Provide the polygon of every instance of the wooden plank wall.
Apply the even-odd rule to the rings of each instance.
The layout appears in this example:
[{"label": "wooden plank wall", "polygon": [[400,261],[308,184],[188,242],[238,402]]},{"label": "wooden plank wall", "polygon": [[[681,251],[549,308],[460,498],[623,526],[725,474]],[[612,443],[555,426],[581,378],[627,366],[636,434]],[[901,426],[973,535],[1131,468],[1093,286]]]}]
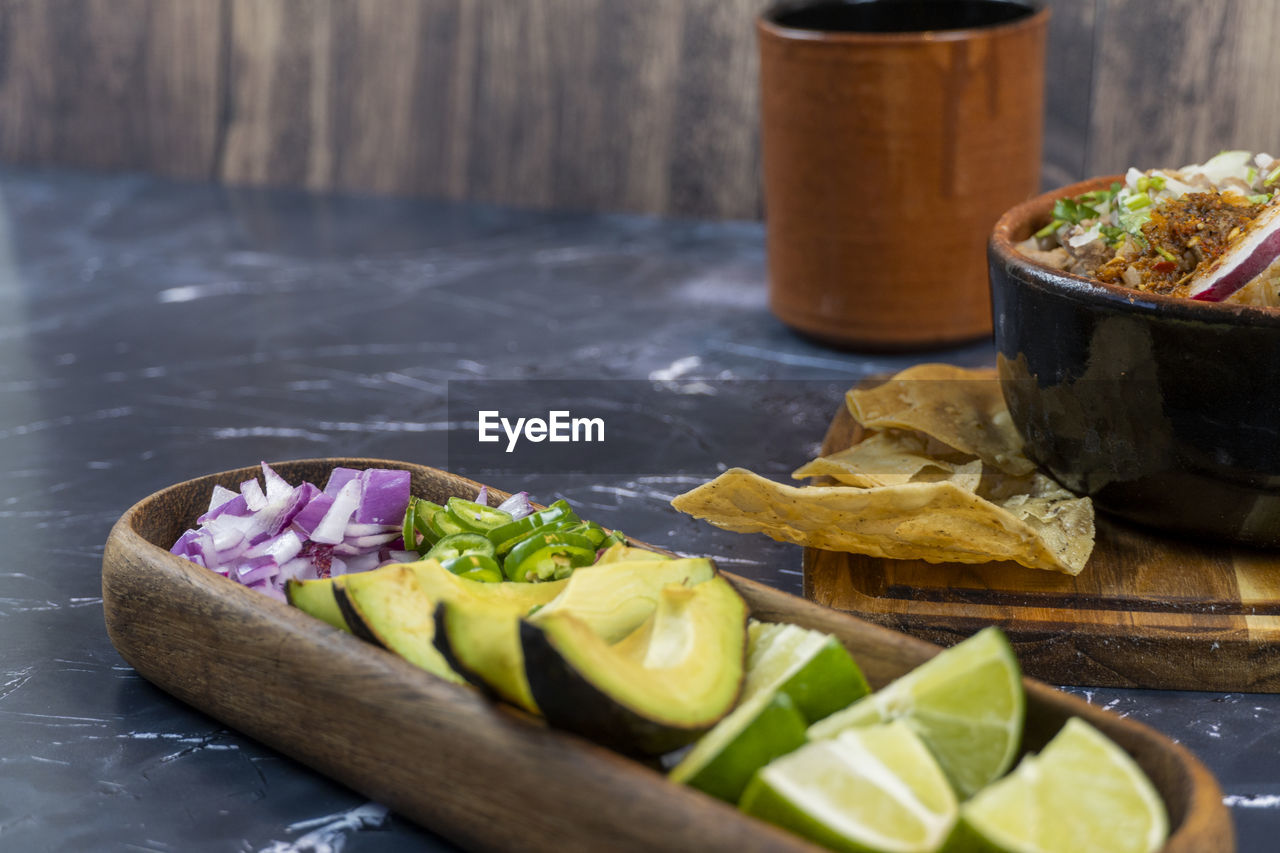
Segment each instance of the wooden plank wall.
[{"label": "wooden plank wall", "polygon": [[[728,218],[761,216],[755,46],[752,18],[765,0],[0,0],[0,161],[148,170],[171,176],[241,183],[397,193],[534,206],[623,210]],[[1055,14],[1051,25],[1044,181],[1051,186],[1137,164],[1180,165],[1234,145],[1280,152],[1280,110],[1272,109],[1272,79],[1280,74],[1280,5],[1272,0],[1049,0]]]}]

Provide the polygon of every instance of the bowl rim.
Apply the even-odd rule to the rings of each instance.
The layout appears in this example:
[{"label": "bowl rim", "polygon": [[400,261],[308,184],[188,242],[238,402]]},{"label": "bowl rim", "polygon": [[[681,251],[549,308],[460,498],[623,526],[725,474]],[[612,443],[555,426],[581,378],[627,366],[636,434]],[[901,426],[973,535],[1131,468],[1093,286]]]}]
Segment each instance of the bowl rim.
[{"label": "bowl rim", "polygon": [[869,47],[972,40],[990,35],[996,37],[1044,26],[1052,15],[1046,0],[993,0],[1004,5],[1024,7],[1026,14],[998,24],[961,27],[949,29],[917,30],[901,32],[870,32],[808,29],[779,23],[778,18],[790,12],[818,5],[843,5],[840,0],[774,0],[757,13],[755,21],[758,34],[785,41]]},{"label": "bowl rim", "polygon": [[1135,313],[1208,324],[1280,328],[1280,308],[1209,302],[1134,290],[1044,265],[1022,254],[1014,244],[1033,233],[1031,226],[1039,219],[1046,219],[1055,200],[1124,182],[1123,174],[1097,177],[1054,189],[1024,201],[1006,211],[995,224],[988,245],[993,271],[997,260],[1006,269],[1020,269],[1024,274],[1012,276],[1019,284],[1097,305]]}]

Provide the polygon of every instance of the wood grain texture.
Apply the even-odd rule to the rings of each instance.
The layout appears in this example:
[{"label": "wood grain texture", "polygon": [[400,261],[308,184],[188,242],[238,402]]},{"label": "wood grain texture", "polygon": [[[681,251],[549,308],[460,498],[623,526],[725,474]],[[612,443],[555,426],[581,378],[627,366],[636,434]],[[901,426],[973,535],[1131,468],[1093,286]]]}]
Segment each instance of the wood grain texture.
[{"label": "wood grain texture", "polygon": [[1046,190],[1074,183],[1091,174],[1087,170],[1088,138],[1095,60],[1094,36],[1100,0],[1048,0],[1050,16],[1045,73],[1045,119],[1041,187]]},{"label": "wood grain texture", "polygon": [[153,0],[8,0],[0,4],[0,158],[25,162],[64,163],[100,168],[139,168],[179,177],[212,178],[217,140],[223,22],[220,2],[180,3]]},{"label": "wood grain texture", "polygon": [[[989,624],[999,624],[1009,633],[1027,673],[1057,684],[1264,692],[1280,692],[1280,554],[1165,538],[1100,518],[1096,545],[1086,569],[1076,577],[1004,563],[938,564],[805,549],[805,596],[817,602],[937,643],[950,644]],[[822,446],[824,454],[850,446],[859,427],[844,407],[834,419]]]},{"label": "wood grain texture", "polygon": [[755,217],[760,211],[752,0],[659,0],[647,4],[580,0],[231,0],[225,145],[214,171],[232,183],[302,185],[315,189],[368,190],[530,206],[674,212],[715,217]]},{"label": "wood grain texture", "polygon": [[1273,49],[1280,32],[1280,7],[1268,0],[1237,0],[1209,4],[1180,0],[1152,4],[1141,0],[1105,0],[1099,13],[1087,170],[1090,175],[1122,172],[1129,164],[1145,168],[1201,162],[1226,147],[1274,152],[1280,132],[1280,114],[1266,107],[1274,98],[1274,81],[1280,70],[1280,55]]},{"label": "wood grain texture", "polygon": [[[103,557],[103,602],[108,632],[117,649],[139,673],[182,700],[470,849],[567,851],[684,849],[714,851],[800,851],[814,848],[698,792],[671,783],[651,769],[484,699],[478,691],[444,681],[320,621],[168,553],[165,547],[203,511],[214,483],[232,487],[258,473],[256,466],[200,478],[161,491],[131,508],[113,527]],[[1071,715],[1086,718],[1132,754],[1159,790],[1169,812],[1172,834],[1163,853],[1228,853],[1234,849],[1232,825],[1214,777],[1187,750],[1152,730],[1029,679],[1025,748],[1041,748]],[[882,685],[937,653],[937,647],[727,573],[758,619],[790,622],[833,633],[849,648],[875,687]],[[274,464],[289,482],[324,482],[334,465],[410,469],[414,493],[440,502],[450,495],[474,498],[479,484],[422,466],[367,459],[329,459]]]},{"label": "wood grain texture", "polygon": [[[750,219],[762,216],[757,57],[752,21],[763,0],[199,0],[0,0],[0,160],[137,170],[235,183],[382,192],[512,204]],[[1144,2],[1140,0],[1047,0],[1053,12],[1048,50],[1043,185],[1054,186],[1136,165],[1178,165],[1207,157],[1223,147],[1274,148],[1280,117],[1266,106],[1280,59],[1272,47],[1280,30],[1280,8],[1268,0]]]}]

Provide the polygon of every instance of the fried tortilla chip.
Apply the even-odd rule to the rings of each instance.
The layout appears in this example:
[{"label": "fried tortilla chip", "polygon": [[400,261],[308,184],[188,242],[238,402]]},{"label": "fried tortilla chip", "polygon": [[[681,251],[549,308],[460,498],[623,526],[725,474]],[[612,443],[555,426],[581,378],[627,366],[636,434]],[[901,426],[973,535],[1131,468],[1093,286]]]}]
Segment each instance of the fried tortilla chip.
[{"label": "fried tortilla chip", "polygon": [[950,480],[967,491],[977,491],[982,477],[982,462],[975,457],[955,451],[920,433],[900,430],[889,430],[872,434],[846,450],[813,460],[791,474],[794,479],[828,476],[845,485],[864,487],[896,485],[912,482],[932,482]]},{"label": "fried tortilla chip", "polygon": [[867,389],[854,388],[847,393],[846,400],[850,413],[866,429],[897,429],[918,431],[962,452],[978,457],[985,463],[1013,475],[1029,475],[1036,467],[1023,453],[1023,442],[1008,413],[998,380],[993,370],[969,370],[943,364],[923,364],[906,369],[881,385]]},{"label": "fried tortilla chip", "polygon": [[817,548],[901,559],[920,559],[930,562],[978,563],[1008,559],[1029,567],[1055,570],[1074,575],[1082,570],[1092,548],[1092,536],[1083,537],[1086,514],[1088,533],[1092,533],[1092,504],[1085,499],[1062,500],[1023,498],[1010,508],[997,505],[948,481],[861,488],[846,486],[790,486],[778,483],[737,467],[671,501],[676,509],[735,532],[762,532],[774,539]]}]

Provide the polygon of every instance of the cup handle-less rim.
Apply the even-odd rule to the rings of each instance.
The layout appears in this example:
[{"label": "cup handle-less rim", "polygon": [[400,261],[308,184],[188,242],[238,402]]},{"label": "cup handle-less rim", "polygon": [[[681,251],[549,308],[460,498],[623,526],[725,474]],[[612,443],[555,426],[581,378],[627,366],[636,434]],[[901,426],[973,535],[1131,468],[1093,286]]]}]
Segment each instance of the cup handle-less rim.
[{"label": "cup handle-less rim", "polygon": [[757,31],[782,40],[837,43],[842,45],[857,44],[870,46],[920,42],[969,40],[987,35],[1012,33],[1043,26],[1050,17],[1050,11],[1044,0],[997,0],[997,2],[1026,7],[1031,13],[1010,21],[985,26],[940,30],[925,30],[906,32],[878,33],[816,30],[785,26],[777,23],[775,18],[785,13],[809,6],[822,5],[822,0],[783,0],[768,7],[756,16]]}]

